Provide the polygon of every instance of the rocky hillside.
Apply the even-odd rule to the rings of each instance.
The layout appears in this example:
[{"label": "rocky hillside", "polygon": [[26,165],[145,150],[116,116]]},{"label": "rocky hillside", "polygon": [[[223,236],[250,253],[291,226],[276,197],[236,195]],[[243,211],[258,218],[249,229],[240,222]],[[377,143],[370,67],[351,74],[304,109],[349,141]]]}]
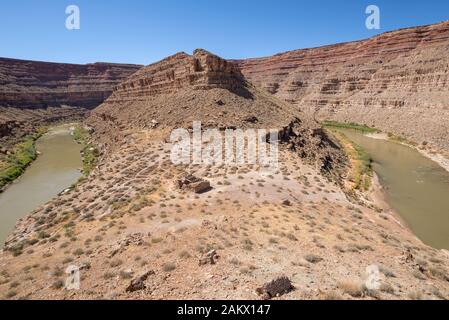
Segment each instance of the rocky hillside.
[{"label": "rocky hillside", "polygon": [[[170,145],[158,138],[160,129],[148,129],[127,136],[127,143],[103,160],[88,178],[69,191],[57,197],[20,221],[0,257],[0,296],[4,299],[139,299],[148,300],[171,299],[334,299],[447,299],[449,291],[448,273],[449,257],[446,253],[424,245],[396,220],[389,211],[381,212],[349,203],[340,189],[290,151],[280,149],[280,171],[274,172],[247,165],[235,167],[175,166],[170,161]],[[188,173],[208,181],[213,189],[204,193],[197,193],[178,187],[176,177]],[[279,297],[263,288],[280,276],[288,277],[293,287]],[[380,271],[380,289],[369,289],[365,286],[368,266],[377,266]],[[64,272],[74,267],[80,270],[80,290],[64,290],[69,275]]]},{"label": "rocky hillside", "polygon": [[181,52],[140,70],[118,86],[111,96],[100,106],[92,111],[87,123],[96,129],[97,140],[106,145],[116,145],[129,130],[164,128],[191,128],[193,121],[201,121],[203,127],[210,127],[222,130],[229,128],[258,128],[279,130],[283,141],[307,159],[313,162],[317,161],[321,168],[327,171],[336,166],[342,153],[316,122],[287,103],[281,101],[254,86],[246,81],[236,65],[202,49],[198,49],[191,55]]},{"label": "rocky hillside", "polygon": [[161,126],[182,127],[192,125],[192,121],[202,121],[204,125],[213,125],[221,128],[232,127],[256,127],[282,124],[295,117],[295,110],[291,105],[284,103],[257,89],[247,82],[235,65],[204,50],[198,49],[191,55],[181,52],[140,70],[118,86],[111,96],[105,103],[92,112],[92,118],[99,118],[101,122],[112,120],[117,126],[132,128],[152,127],[156,123]]},{"label": "rocky hillside", "polygon": [[237,61],[245,77],[255,85],[263,87],[277,97],[301,107],[301,109],[315,115],[319,119],[329,119],[362,123],[404,136],[419,143],[426,141],[437,147],[449,150],[449,140],[447,136],[449,129],[449,33],[449,21],[433,25],[404,29],[385,33],[367,40],[339,44],[310,49],[292,51],[264,58]]},{"label": "rocky hillside", "polygon": [[0,58],[0,106],[27,107],[53,107],[63,105],[92,108],[102,103],[111,93],[114,86],[138,70],[141,66],[135,65],[100,63],[82,65],[29,61]]}]

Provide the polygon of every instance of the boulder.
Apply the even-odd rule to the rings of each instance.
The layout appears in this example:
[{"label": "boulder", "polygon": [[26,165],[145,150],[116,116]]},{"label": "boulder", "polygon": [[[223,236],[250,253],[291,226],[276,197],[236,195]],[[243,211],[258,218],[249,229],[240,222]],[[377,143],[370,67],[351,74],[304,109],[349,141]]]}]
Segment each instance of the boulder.
[{"label": "boulder", "polygon": [[245,118],[244,121],[247,122],[252,123],[256,123],[258,122],[258,118],[255,116],[249,116]]},{"label": "boulder", "polygon": [[206,180],[190,175],[188,176],[184,177],[177,180],[177,184],[180,189],[186,189],[192,191],[196,193],[203,193],[209,191],[211,188],[210,182]]},{"label": "boulder", "polygon": [[144,290],[146,287],[145,282],[148,278],[150,275],[154,275],[155,273],[154,271],[150,270],[138,277],[132,280],[131,279],[130,285],[126,288],[126,292],[133,292],[141,290]]},{"label": "boulder", "polygon": [[285,276],[281,276],[265,284],[260,288],[257,288],[256,291],[263,299],[270,299],[274,297],[277,297],[289,292],[293,289],[293,286],[290,280]]},{"label": "boulder", "polygon": [[207,253],[201,258],[199,260],[199,264],[200,266],[208,264],[214,265],[219,257],[216,251],[217,250],[212,250]]}]

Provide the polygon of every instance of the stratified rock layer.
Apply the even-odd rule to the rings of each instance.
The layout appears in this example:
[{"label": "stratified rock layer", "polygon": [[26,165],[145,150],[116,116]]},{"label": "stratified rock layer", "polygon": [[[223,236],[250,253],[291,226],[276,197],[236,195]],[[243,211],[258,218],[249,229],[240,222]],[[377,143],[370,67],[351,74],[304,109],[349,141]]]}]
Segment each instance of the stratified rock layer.
[{"label": "stratified rock layer", "polygon": [[404,136],[418,142],[430,142],[435,146],[449,150],[449,62],[449,21],[433,25],[404,29],[385,33],[367,40],[340,44],[311,49],[299,50],[278,54],[271,57],[236,61],[245,77],[256,85],[265,89],[279,98],[299,106],[319,119],[329,119],[362,123]]},{"label": "stratified rock layer", "polygon": [[92,108],[102,103],[111,93],[114,86],[138,70],[141,66],[135,65],[99,63],[80,65],[30,61],[0,58],[0,106],[27,107],[39,108],[44,107],[57,107],[64,105]]},{"label": "stratified rock layer", "polygon": [[242,81],[243,77],[236,65],[218,57],[202,49],[198,49],[191,55],[181,52],[166,58],[159,62],[143,68],[118,86],[115,91],[113,97],[108,101],[113,102],[133,100],[159,94],[170,93],[182,88],[189,87],[193,89],[201,89],[222,88],[239,93],[243,93]]}]

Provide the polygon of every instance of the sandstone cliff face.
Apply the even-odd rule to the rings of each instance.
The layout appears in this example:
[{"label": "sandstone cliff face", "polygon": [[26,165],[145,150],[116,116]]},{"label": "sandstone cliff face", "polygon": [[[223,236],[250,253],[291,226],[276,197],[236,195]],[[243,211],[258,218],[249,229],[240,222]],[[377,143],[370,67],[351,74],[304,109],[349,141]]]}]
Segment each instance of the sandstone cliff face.
[{"label": "sandstone cliff face", "polygon": [[81,65],[29,61],[0,58],[0,106],[27,107],[53,107],[63,105],[92,108],[102,103],[111,93],[114,86],[138,70],[141,66],[135,65],[100,63]]},{"label": "sandstone cliff face", "polygon": [[292,51],[265,58],[236,61],[247,79],[278,97],[294,104],[319,119],[332,119],[342,121],[352,121],[377,127],[383,130],[405,136],[417,142],[427,141],[438,147],[449,150],[449,54],[449,21],[428,26],[404,29],[386,33],[367,40],[309,49]]},{"label": "sandstone cliff face", "polygon": [[236,65],[206,51],[202,49],[198,49],[191,55],[181,52],[166,58],[159,62],[153,64],[138,71],[128,79],[116,87],[113,95],[107,102],[118,102],[142,100],[149,96],[154,96],[160,94],[172,93],[180,89],[188,87],[194,90],[218,88],[226,89],[232,91],[243,93],[244,89],[242,85],[243,77],[240,71]]}]

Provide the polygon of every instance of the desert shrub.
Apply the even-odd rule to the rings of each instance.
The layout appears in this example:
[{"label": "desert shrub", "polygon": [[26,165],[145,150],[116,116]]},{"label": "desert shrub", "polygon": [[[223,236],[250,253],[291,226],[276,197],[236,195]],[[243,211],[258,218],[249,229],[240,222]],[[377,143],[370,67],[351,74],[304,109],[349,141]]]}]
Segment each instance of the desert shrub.
[{"label": "desert shrub", "polygon": [[409,292],[408,295],[407,295],[410,300],[421,300],[423,299],[422,294],[421,292],[417,291],[411,291],[413,292]]},{"label": "desert shrub", "polygon": [[192,256],[188,253],[190,252],[188,252],[184,250],[185,251],[183,251],[179,253],[179,257],[184,259],[189,258]]},{"label": "desert shrub", "polygon": [[412,275],[417,279],[421,280],[425,280],[426,278],[421,272],[417,270],[413,270]]},{"label": "desert shrub", "polygon": [[108,271],[104,273],[103,276],[104,279],[107,280],[112,278],[116,276],[115,275],[113,272]]},{"label": "desert shrub", "polygon": [[7,292],[5,296],[7,299],[8,299],[12,298],[17,295],[17,292],[15,290],[11,290]]},{"label": "desert shrub", "polygon": [[84,250],[80,248],[76,249],[73,253],[74,255],[79,256],[83,255],[84,254]]},{"label": "desert shrub", "polygon": [[390,277],[392,278],[396,277],[393,271],[388,268],[384,266],[379,266],[379,271],[385,275],[386,277]]},{"label": "desert shrub", "polygon": [[133,273],[129,272],[122,270],[119,274],[121,279],[125,280],[130,279],[132,278],[132,274]]},{"label": "desert shrub", "polygon": [[380,291],[391,294],[394,294],[394,289],[390,284],[386,283],[382,283],[380,286]]},{"label": "desert shrub", "polygon": [[304,256],[304,259],[309,262],[312,263],[317,263],[322,261],[324,259],[319,256],[312,254],[308,254]]},{"label": "desert shrub", "polygon": [[364,293],[364,287],[362,283],[354,281],[344,281],[339,283],[339,287],[344,293],[348,294],[353,297],[362,297]]},{"label": "desert shrub", "polygon": [[434,277],[437,278],[444,280],[448,280],[449,282],[449,278],[445,270],[442,269],[438,267],[430,266],[428,269],[429,274]]},{"label": "desert shrub", "polygon": [[162,267],[163,271],[166,272],[170,272],[176,269],[176,267],[175,263],[165,263]]},{"label": "desert shrub", "polygon": [[56,289],[60,289],[64,287],[64,281],[60,279],[59,279],[57,280],[56,280],[52,283],[51,288]]},{"label": "desert shrub", "polygon": [[322,301],[323,300],[343,300],[343,298],[337,292],[333,291],[330,291],[325,293],[321,296]]},{"label": "desert shrub", "polygon": [[123,264],[123,261],[119,259],[114,259],[110,262],[110,266],[112,267],[116,267],[119,266]]}]

